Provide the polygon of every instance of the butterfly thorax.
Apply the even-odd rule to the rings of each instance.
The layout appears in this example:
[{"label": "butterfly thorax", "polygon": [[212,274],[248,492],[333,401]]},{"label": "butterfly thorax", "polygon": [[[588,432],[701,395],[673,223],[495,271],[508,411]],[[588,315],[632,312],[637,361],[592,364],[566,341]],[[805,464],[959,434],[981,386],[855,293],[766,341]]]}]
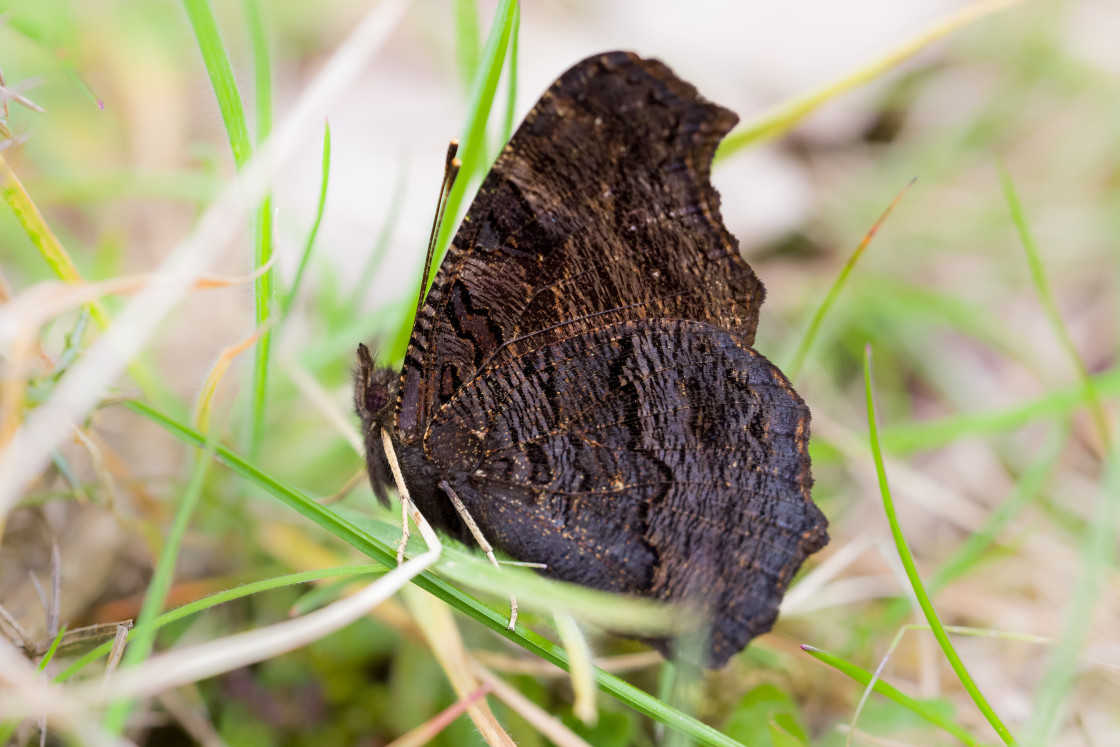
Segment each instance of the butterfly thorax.
[{"label": "butterfly thorax", "polygon": [[389,505],[388,492],[396,486],[384,448],[382,432],[388,431],[407,488],[413,501],[427,520],[448,535],[466,542],[471,534],[439,486],[445,474],[427,457],[421,444],[402,443],[396,425],[396,409],[395,405],[399,374],[391,369],[375,367],[368,351],[363,345],[359,352],[359,367],[355,377],[355,409],[361,421],[364,442],[366,447],[366,463],[372,489],[379,501],[385,506]]}]

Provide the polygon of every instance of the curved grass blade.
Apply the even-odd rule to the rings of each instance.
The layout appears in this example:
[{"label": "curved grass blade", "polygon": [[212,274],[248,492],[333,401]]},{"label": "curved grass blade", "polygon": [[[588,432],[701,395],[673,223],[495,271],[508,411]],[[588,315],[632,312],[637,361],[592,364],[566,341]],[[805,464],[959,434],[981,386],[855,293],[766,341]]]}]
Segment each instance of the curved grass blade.
[{"label": "curved grass blade", "polygon": [[981,712],[1005,744],[1011,745],[1016,743],[1010,732],[999,718],[976,685],[950,641],[924,588],[898,521],[891,496],[878,437],[877,420],[874,403],[871,348],[869,344],[865,349],[864,364],[865,386],[870,442],[885,511],[900,558],[915,595],[938,643],[950,665]]},{"label": "curved grass blade", "polygon": [[252,143],[238,85],[211,9],[208,0],[181,0],[193,30],[215,95],[236,165],[240,168],[248,161],[252,153]]},{"label": "curved grass blade", "polygon": [[[997,542],[997,537],[1029,506],[1040,498],[1044,486],[1056,467],[1070,437],[1070,425],[1064,423],[1051,433],[1048,439],[1031,458],[1028,466],[1016,482],[1011,494],[1000,502],[977,531],[971,533],[937,569],[931,576],[927,585],[930,593],[935,594],[952,582],[974,568],[989,547]],[[900,624],[912,607],[908,598],[897,598],[880,615],[881,626],[888,628]]]},{"label": "curved grass blade", "polygon": [[796,381],[809,350],[815,340],[823,319],[839,294],[849,275],[867,247],[876,235],[884,222],[904,195],[917,179],[912,179],[892,201],[868,231],[850,256],[819,307],[816,311],[790,363],[785,369],[790,380]]}]

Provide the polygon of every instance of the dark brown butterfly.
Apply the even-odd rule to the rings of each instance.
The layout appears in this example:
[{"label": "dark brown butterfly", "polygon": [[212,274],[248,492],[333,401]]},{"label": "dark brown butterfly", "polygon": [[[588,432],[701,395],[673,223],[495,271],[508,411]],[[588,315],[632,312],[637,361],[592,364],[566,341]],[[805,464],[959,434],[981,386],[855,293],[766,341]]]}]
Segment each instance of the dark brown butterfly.
[{"label": "dark brown butterfly", "polygon": [[[489,542],[515,559],[546,564],[546,575],[595,588],[691,605],[711,624],[706,665],[718,667],[774,623],[783,593],[804,559],[827,543],[826,519],[810,499],[809,411],[783,374],[752,347],[764,290],[721,221],[719,197],[708,179],[716,145],[738,120],[735,114],[705,100],[661,62],[615,51],[579,62],[550,87],[503,150],[477,194],[417,316],[401,373],[376,368],[363,345],[354,397],[365,435],[372,488],[383,502],[391,481],[380,433],[388,430],[414,501],[431,524],[467,543],[471,535],[440,483],[457,494]],[[664,653],[671,644],[653,641]]]}]

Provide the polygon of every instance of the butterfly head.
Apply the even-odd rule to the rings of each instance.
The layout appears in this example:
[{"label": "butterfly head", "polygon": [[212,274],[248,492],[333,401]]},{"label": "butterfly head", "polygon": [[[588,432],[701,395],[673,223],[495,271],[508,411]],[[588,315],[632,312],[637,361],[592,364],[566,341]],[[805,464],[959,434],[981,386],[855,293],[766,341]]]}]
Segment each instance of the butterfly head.
[{"label": "butterfly head", "polygon": [[382,425],[383,413],[395,394],[397,375],[390,369],[376,367],[369,348],[363,344],[359,344],[357,353],[358,367],[355,373],[354,395],[356,412],[366,427],[372,424]]},{"label": "butterfly head", "polygon": [[381,430],[388,429],[392,433],[393,404],[398,384],[398,375],[390,369],[376,366],[369,349],[363,344],[359,344],[357,352],[358,367],[355,373],[354,396],[355,410],[361,420],[367,455],[367,467],[374,492],[383,503],[388,502],[384,492],[393,483],[383,453]]}]

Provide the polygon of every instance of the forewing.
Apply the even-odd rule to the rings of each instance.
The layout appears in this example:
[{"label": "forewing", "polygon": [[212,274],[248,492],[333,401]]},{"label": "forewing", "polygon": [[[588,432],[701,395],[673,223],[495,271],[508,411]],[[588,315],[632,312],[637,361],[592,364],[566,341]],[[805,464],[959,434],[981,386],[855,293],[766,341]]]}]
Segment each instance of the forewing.
[{"label": "forewing", "polygon": [[660,62],[617,51],[582,61],[560,77],[538,102],[492,167],[442,264],[415,324],[403,367],[398,408],[398,431],[403,441],[417,442],[435,411],[483,369],[572,334],[571,326],[601,326],[625,319],[680,318],[701,320],[738,333],[747,344],[752,343],[763,289],[721,221],[718,195],[709,182],[710,162],[720,139],[738,121],[736,115],[707,101]]},{"label": "forewing", "polygon": [[459,484],[467,506],[491,542],[521,560],[546,563],[554,576],[590,586],[694,604],[712,621],[711,664],[718,666],[772,624],[786,586],[805,558],[826,543],[826,520],[810,499],[809,411],[782,374],[737,334],[706,323],[680,320],[641,320],[617,323],[547,345],[490,368],[464,386],[433,420],[424,446],[430,458]]}]

